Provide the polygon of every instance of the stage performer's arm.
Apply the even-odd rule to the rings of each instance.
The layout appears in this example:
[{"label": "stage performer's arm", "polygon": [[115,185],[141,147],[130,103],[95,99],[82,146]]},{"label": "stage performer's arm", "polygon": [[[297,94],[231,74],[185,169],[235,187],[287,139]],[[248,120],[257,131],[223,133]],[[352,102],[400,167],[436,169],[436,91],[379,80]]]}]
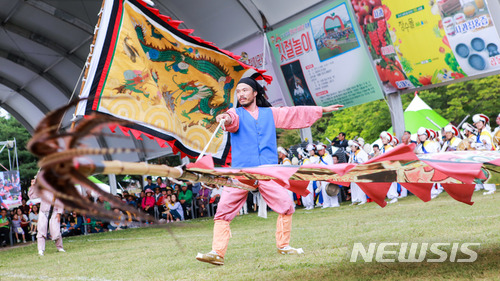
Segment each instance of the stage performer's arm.
[{"label": "stage performer's arm", "polygon": [[[344,105],[332,105],[327,107],[313,106],[280,107],[275,108],[271,107],[272,110],[276,128],[291,129],[297,129],[310,127],[315,122],[322,117],[322,113],[328,113],[340,109]],[[234,133],[239,129],[239,118],[233,107],[225,113],[218,115],[216,120],[224,119],[226,120],[225,125],[226,131]]]},{"label": "stage performer's arm", "polygon": [[326,113],[337,110],[344,106],[340,105],[332,105],[327,107],[313,106],[280,107],[275,108],[271,106],[271,111],[272,109],[276,128],[289,129],[298,129],[305,128],[309,127],[322,117],[322,113]]}]

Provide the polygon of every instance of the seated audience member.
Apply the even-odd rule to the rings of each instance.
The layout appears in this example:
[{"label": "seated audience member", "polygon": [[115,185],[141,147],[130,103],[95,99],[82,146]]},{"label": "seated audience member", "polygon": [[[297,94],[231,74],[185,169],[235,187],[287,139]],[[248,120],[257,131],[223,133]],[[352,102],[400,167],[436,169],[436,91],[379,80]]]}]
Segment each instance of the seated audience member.
[{"label": "seated audience member", "polygon": [[135,197],[135,196],[129,194],[126,198],[126,202],[127,204],[132,206],[136,208],[137,208],[137,203]]},{"label": "seated audience member", "polygon": [[196,200],[199,210],[199,215],[200,217],[204,217],[206,214],[206,209],[208,206],[210,194],[210,190],[207,188],[205,184],[201,184],[201,188],[198,193],[198,195],[196,198],[197,202]]},{"label": "seated audience member", "polygon": [[167,222],[168,223],[174,221],[174,219],[170,211],[169,205],[170,207],[171,203],[171,196],[168,195],[164,197],[164,210],[162,213],[162,218],[166,220]]},{"label": "seated audience member", "polygon": [[177,201],[177,196],[174,194],[172,194],[171,197],[171,202],[168,206],[172,215],[173,219],[174,219],[177,221],[185,220],[184,219],[184,214],[182,206],[178,200]]},{"label": "seated audience member", "polygon": [[3,247],[7,246],[7,244],[9,237],[10,229],[10,225],[9,227],[10,222],[7,216],[7,210],[5,209],[1,209],[0,214],[0,245]]},{"label": "seated audience member", "polygon": [[103,224],[101,220],[93,219],[91,219],[91,233],[98,233],[105,232],[105,230]]},{"label": "seated audience member", "polygon": [[156,201],[156,203],[155,203],[158,209],[159,213],[161,213],[165,211],[165,200],[167,196],[167,190],[166,188],[162,188],[161,191],[161,195]]},{"label": "seated audience member", "polygon": [[188,190],[190,189],[192,192],[193,198],[197,198],[201,188],[201,183],[199,182],[193,184],[189,182],[188,183]]},{"label": "seated audience member", "polygon": [[21,208],[17,208],[15,211],[15,214],[16,212],[18,216],[21,221],[20,226],[23,229],[23,233],[28,233],[29,231],[29,226],[30,222],[28,216],[22,212]]},{"label": "seated audience member", "polygon": [[112,220],[108,226],[108,230],[111,231],[119,230],[127,228],[126,227],[125,218],[123,214],[119,209],[115,208],[114,207],[113,212],[121,214],[119,216],[119,220]]},{"label": "seated audience member", "polygon": [[180,203],[181,203],[184,213],[187,217],[187,213],[192,210],[190,210],[192,202],[193,197],[192,195],[192,191],[190,190],[188,190],[187,185],[184,184],[181,188],[182,189],[179,193],[178,198]]},{"label": "seated audience member", "polygon": [[141,207],[142,210],[146,212],[152,216],[154,216],[154,210],[155,200],[153,196],[153,192],[151,189],[147,189],[145,193],[146,193],[146,197],[142,198]]},{"label": "seated audience member", "polygon": [[29,215],[30,226],[30,230],[29,233],[33,235],[35,235],[37,232],[37,228],[38,218],[39,214],[38,205],[34,205],[33,204],[32,209]]},{"label": "seated audience member", "polygon": [[63,237],[80,235],[84,232],[82,232],[83,224],[84,221],[82,216],[79,216],[76,212],[72,212],[69,217],[68,220],[68,224],[66,225],[66,229],[65,233],[62,233]]},{"label": "seated audience member", "polygon": [[209,186],[212,187],[212,188],[210,196],[210,203],[212,204],[216,204],[219,202],[221,194],[222,194],[223,186],[220,186],[213,184]]},{"label": "seated audience member", "polygon": [[[12,226],[14,230],[15,238],[19,244],[20,243],[21,243],[20,237],[21,235],[23,239],[23,243],[26,243],[25,234],[22,227],[21,226],[21,220],[17,212],[13,214],[12,221]],[[21,212],[22,213],[21,209],[17,209]]]}]

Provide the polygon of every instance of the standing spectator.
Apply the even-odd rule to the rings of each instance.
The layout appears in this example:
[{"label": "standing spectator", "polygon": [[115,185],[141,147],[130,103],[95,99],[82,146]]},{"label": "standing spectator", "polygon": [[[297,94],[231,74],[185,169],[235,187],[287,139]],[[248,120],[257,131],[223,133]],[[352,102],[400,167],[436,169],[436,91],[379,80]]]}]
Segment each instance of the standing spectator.
[{"label": "standing spectator", "polygon": [[[21,226],[21,220],[19,217],[18,213],[17,212],[13,214],[12,222],[14,231],[17,242],[19,243],[22,241],[19,239],[19,235],[22,235],[23,241],[23,243],[26,243],[25,236],[25,234]],[[22,214],[22,212],[19,208],[18,210],[20,210]]]},{"label": "standing spectator", "polygon": [[152,216],[154,216],[154,210],[155,200],[153,196],[153,191],[150,189],[148,189],[144,192],[146,193],[146,197],[142,198],[141,207],[142,210],[146,212]]},{"label": "standing spectator", "polygon": [[23,197],[21,206],[18,207],[21,209],[21,210],[23,214],[28,215],[29,215],[30,211],[30,206],[28,205],[26,205],[27,200],[24,198]]},{"label": "standing spectator", "polygon": [[199,213],[200,217],[204,217],[205,215],[206,209],[208,206],[210,194],[210,190],[208,188],[207,189],[205,184],[201,184],[201,190],[200,188],[197,198],[196,196],[197,201],[196,201],[199,208]]},{"label": "standing spectator", "polygon": [[184,213],[187,217],[187,213],[191,211],[191,206],[193,197],[192,192],[192,191],[187,189],[187,185],[185,184],[183,184],[181,188],[182,189],[179,193],[179,196],[178,196],[180,204],[182,205],[182,208]]},{"label": "standing spectator", "polygon": [[29,233],[33,235],[36,234],[37,230],[38,216],[39,216],[38,205],[33,205],[32,210],[29,215],[30,225],[30,231]]},{"label": "standing spectator", "polygon": [[157,177],[156,179],[157,185],[160,189],[165,188],[167,187],[166,183],[164,183],[161,177]]},{"label": "standing spectator", "polygon": [[184,219],[184,215],[183,208],[179,201],[178,200],[176,195],[172,193],[171,198],[171,202],[168,206],[169,208],[173,218],[177,221],[185,220]]},{"label": "standing spectator", "polygon": [[143,198],[147,197],[146,196],[146,192],[145,191],[141,191],[140,194],[139,198],[137,198],[136,202],[137,208],[142,208],[142,204]]},{"label": "standing spectator", "polygon": [[333,139],[332,144],[333,146],[344,149],[344,150],[346,149],[348,145],[348,141],[346,139],[345,141],[346,133],[344,132],[340,132],[338,136]]},{"label": "standing spectator", "polygon": [[0,243],[2,247],[8,246],[7,245],[7,240],[9,236],[10,228],[9,226],[10,222],[7,216],[7,210],[5,209],[1,209],[0,214]]},{"label": "standing spectator", "polygon": [[189,189],[190,189],[189,187],[191,187],[192,194],[195,199],[197,197],[199,192],[200,192],[201,187],[201,183],[199,182],[198,182],[194,184],[188,183],[188,190]]},{"label": "standing spectator", "polygon": [[147,176],[147,185],[145,185],[143,189],[144,191],[148,189],[154,190],[157,186],[156,184],[152,183],[152,178],[151,176]]},{"label": "standing spectator", "polygon": [[[326,191],[327,185],[328,187],[328,182],[324,181],[319,182],[319,183],[321,190],[323,200],[323,204],[322,208],[325,208],[340,207],[338,200],[338,196],[337,195],[333,196],[328,195]],[[321,144],[318,144],[317,147],[318,155],[320,160],[319,164],[328,165],[332,165],[334,164],[332,156],[330,156],[327,152],[326,154],[326,149],[325,145]]]}]

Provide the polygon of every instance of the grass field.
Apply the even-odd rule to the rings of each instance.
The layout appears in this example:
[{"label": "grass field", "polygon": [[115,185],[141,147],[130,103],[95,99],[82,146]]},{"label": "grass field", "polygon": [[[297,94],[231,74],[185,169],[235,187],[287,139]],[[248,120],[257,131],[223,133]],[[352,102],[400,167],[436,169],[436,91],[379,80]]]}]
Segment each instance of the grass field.
[{"label": "grass field", "polygon": [[358,42],[344,42],[344,43],[337,44],[341,47],[342,51],[335,49],[332,50],[326,47],[324,47],[318,50],[320,61],[323,61],[330,58],[338,55],[359,46]]},{"label": "grass field", "polygon": [[[213,223],[211,219],[200,219],[169,225],[173,235],[165,228],[153,227],[67,238],[63,240],[67,253],[56,253],[53,242],[48,243],[45,257],[37,256],[36,244],[0,251],[0,280],[321,280],[418,280],[469,279],[500,280],[500,195],[483,196],[478,191],[473,198],[475,205],[471,206],[455,201],[445,194],[425,204],[414,196],[403,199],[398,203],[381,208],[374,203],[357,206],[344,205],[339,208],[307,211],[300,209],[295,212],[291,246],[304,248],[305,256],[281,256],[276,251],[274,235],[277,214],[270,212],[268,219],[262,219],[253,214],[236,217],[232,223],[232,235],[224,266],[219,267],[199,262],[194,259],[197,252],[209,252],[211,244]],[[347,254],[356,242],[367,244],[374,242],[456,243],[473,242],[481,243],[476,261],[471,263],[432,263],[428,262],[410,263],[350,262]]]}]

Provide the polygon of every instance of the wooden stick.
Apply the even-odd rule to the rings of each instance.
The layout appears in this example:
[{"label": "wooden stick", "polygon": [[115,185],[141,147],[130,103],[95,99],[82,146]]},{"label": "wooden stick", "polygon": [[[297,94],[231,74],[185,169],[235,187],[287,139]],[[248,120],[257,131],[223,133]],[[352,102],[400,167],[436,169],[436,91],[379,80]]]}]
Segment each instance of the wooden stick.
[{"label": "wooden stick", "polygon": [[90,163],[92,162],[83,163],[84,159],[80,158],[74,161],[74,165],[77,170],[86,175],[91,175],[96,173],[103,174],[110,174],[127,175],[131,174],[138,175],[145,175],[169,177],[197,182],[202,182],[210,184],[214,184],[234,187],[250,191],[257,191],[257,186],[248,185],[236,180],[226,177],[208,175],[186,171],[181,167],[171,167],[164,165],[149,164],[142,162],[138,163],[124,162],[116,160],[112,161],[103,161],[100,163]]}]

